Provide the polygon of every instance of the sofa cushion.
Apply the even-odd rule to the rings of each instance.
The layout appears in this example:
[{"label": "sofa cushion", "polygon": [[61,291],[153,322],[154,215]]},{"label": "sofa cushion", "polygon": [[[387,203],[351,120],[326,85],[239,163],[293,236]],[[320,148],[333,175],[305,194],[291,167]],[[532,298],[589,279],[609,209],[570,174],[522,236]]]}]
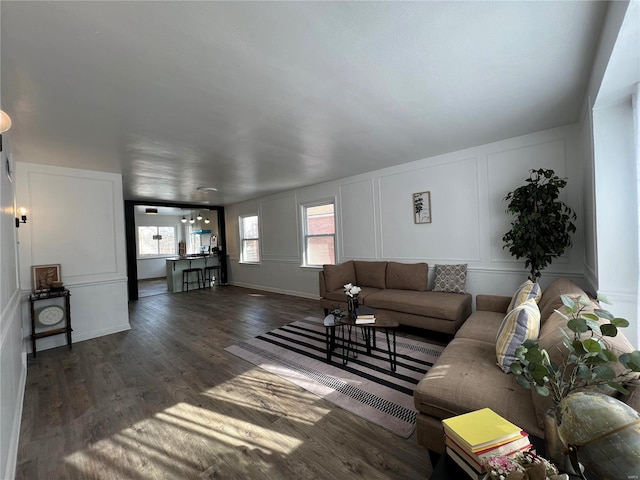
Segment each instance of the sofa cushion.
[{"label": "sofa cushion", "polygon": [[354,261],[356,282],[355,284],[361,287],[370,287],[384,289],[385,287],[385,277],[387,265],[387,262]]},{"label": "sofa cushion", "polygon": [[[340,288],[326,293],[324,298],[331,301],[344,303],[346,305],[348,296],[347,298],[343,288]],[[379,289],[368,287],[363,287],[361,291],[358,295],[359,302],[362,304],[366,304],[366,299],[369,295],[382,291]]]},{"label": "sofa cushion", "polygon": [[526,340],[538,338],[540,326],[540,312],[535,298],[531,298],[509,312],[504,318],[496,336],[496,354],[498,365],[505,373],[509,373],[511,364],[517,360],[515,353],[516,349]]},{"label": "sofa cushion", "polygon": [[465,293],[467,272],[467,264],[461,264],[459,265],[435,265],[435,278],[433,292]]},{"label": "sofa cushion", "polygon": [[389,289],[394,289],[420,291],[426,291],[428,283],[428,264],[424,263],[409,264],[405,264],[394,262],[389,262],[386,269],[386,277],[385,286]]},{"label": "sofa cushion", "polygon": [[527,280],[517,289],[512,298],[507,311],[508,312],[512,310],[521,304],[534,297],[536,303],[539,302],[542,296],[542,290],[538,282],[535,283],[530,280]]},{"label": "sofa cushion", "polygon": [[328,293],[343,287],[346,283],[355,283],[356,277],[354,265],[354,261],[348,261],[337,265],[323,265],[323,269],[325,277],[325,286]]},{"label": "sofa cushion", "polygon": [[405,290],[385,289],[366,298],[365,303],[369,307],[389,310],[423,316],[455,321],[460,319],[466,311],[470,311],[470,304],[471,300],[470,295],[464,295],[449,293],[428,291],[420,292]]},{"label": "sofa cushion", "polygon": [[483,341],[490,343],[494,343],[498,331],[504,318],[504,313],[500,313],[492,311],[476,311],[461,327],[456,334],[456,337],[473,339]]},{"label": "sofa cushion", "polygon": [[431,369],[414,389],[414,404],[419,411],[442,419],[489,406],[495,412],[524,429],[527,433],[543,437],[543,430],[537,426],[535,413],[531,406],[530,392],[517,384],[515,376],[503,374],[495,365],[495,347],[493,343],[464,338],[454,338],[447,346]]},{"label": "sofa cushion", "polygon": [[581,295],[586,295],[585,292],[572,281],[566,278],[558,278],[545,288],[538,304],[541,315],[541,324],[544,324],[549,317],[553,314],[556,309],[563,309],[563,303],[560,296],[564,294],[573,297],[577,297]]}]

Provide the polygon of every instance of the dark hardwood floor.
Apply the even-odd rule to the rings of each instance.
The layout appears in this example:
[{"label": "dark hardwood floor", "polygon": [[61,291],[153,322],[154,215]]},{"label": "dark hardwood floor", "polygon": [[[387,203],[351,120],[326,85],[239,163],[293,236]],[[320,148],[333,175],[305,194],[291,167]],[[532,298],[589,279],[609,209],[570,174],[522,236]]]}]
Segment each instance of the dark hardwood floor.
[{"label": "dark hardwood floor", "polygon": [[161,294],[166,294],[170,293],[167,287],[167,281],[166,276],[162,278],[158,278],[141,280],[138,281],[138,294],[140,299],[141,298]]},{"label": "dark hardwood floor", "polygon": [[39,352],[36,360],[29,356],[27,381],[18,456],[17,479],[337,479],[427,479],[432,471],[427,452],[416,444],[415,435],[406,440],[396,436],[226,352],[225,347],[306,316],[323,316],[317,301],[227,286],[184,293],[149,296],[130,303],[131,330],[74,344],[71,351],[64,347]]}]

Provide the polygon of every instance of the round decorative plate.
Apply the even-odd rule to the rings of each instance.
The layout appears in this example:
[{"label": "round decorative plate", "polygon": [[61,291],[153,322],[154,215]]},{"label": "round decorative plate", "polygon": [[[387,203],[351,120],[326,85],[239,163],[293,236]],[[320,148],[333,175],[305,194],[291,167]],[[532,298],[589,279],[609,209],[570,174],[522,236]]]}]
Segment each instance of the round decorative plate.
[{"label": "round decorative plate", "polygon": [[46,326],[51,326],[55,325],[59,323],[64,319],[65,315],[64,309],[60,306],[55,305],[51,305],[43,308],[37,314],[37,319],[40,324]]}]

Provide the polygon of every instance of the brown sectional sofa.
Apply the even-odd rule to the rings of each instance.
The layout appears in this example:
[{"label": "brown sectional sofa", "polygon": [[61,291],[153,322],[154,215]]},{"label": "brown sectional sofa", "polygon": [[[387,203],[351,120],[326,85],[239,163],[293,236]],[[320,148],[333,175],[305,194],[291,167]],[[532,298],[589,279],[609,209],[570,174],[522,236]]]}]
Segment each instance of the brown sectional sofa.
[{"label": "brown sectional sofa", "polygon": [[[544,413],[552,405],[551,398],[543,397],[518,385],[514,375],[504,373],[497,364],[495,342],[496,336],[512,297],[477,295],[476,300],[476,311],[467,320],[447,346],[432,368],[414,390],[414,401],[417,411],[417,442],[433,452],[440,453],[444,451],[442,419],[482,408],[488,407],[533,435],[544,438]],[[585,295],[584,291],[569,279],[557,279],[545,289],[538,305],[541,313],[541,326],[539,340],[541,347],[547,349],[553,361],[559,362],[564,349],[560,329],[567,322],[553,310],[562,308],[561,294],[573,296]],[[609,348],[618,354],[635,349],[620,332],[616,337],[607,340]],[[630,395],[619,399],[640,411],[640,387],[635,384]]]},{"label": "brown sectional sofa", "polygon": [[381,261],[349,261],[338,265],[326,265],[319,273],[320,305],[327,311],[335,307],[346,308],[346,298],[343,287],[348,282],[363,288],[359,296],[359,303],[375,309],[377,317],[395,320],[402,324],[454,335],[471,313],[472,298],[470,294],[428,291],[428,267],[426,263],[409,264]]}]

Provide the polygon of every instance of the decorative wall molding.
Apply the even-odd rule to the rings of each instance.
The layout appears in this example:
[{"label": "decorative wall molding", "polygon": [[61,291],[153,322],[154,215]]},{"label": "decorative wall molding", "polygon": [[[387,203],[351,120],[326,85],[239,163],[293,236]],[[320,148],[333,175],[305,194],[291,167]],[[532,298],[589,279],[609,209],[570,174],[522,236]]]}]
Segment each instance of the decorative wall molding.
[{"label": "decorative wall molding", "polygon": [[20,310],[22,298],[20,294],[20,290],[16,289],[11,296],[8,303],[6,305],[2,306],[0,328],[0,352],[4,348],[6,339],[8,335],[9,330],[13,327],[12,322],[20,318]]}]

